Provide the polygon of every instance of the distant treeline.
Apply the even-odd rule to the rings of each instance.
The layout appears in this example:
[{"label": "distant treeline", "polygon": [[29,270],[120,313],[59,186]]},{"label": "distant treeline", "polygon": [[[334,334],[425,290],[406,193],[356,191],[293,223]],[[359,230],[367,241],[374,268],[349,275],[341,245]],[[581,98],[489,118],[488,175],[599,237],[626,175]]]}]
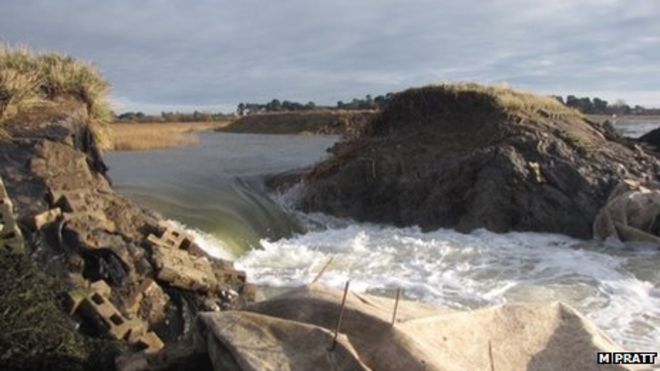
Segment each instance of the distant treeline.
[{"label": "distant treeline", "polygon": [[636,105],[632,107],[622,100],[618,100],[611,104],[605,100],[597,97],[592,98],[588,97],[577,97],[573,95],[569,95],[565,98],[558,96],[552,96],[562,103],[570,107],[577,109],[586,114],[606,114],[610,115],[614,114],[621,115],[660,115],[660,108],[646,108],[639,105]]},{"label": "distant treeline", "polygon": [[[367,95],[363,98],[355,98],[350,101],[338,101],[336,105],[318,105],[311,101],[304,103],[274,99],[267,103],[239,103],[236,112],[239,116],[271,112],[311,111],[320,110],[370,110],[381,109],[391,98],[395,94],[390,93],[374,97]],[[552,96],[557,100],[570,107],[577,109],[586,114],[649,115],[660,115],[660,108],[646,108],[639,105],[631,106],[622,100],[618,100],[611,104],[607,101],[597,97],[577,97],[573,95],[564,96]],[[115,121],[124,122],[198,122],[221,121],[233,118],[234,114],[200,112],[195,110],[193,113],[171,112],[163,112],[159,115],[148,115],[141,112],[127,112],[115,116]]]},{"label": "distant treeline", "polygon": [[282,101],[278,99],[274,99],[267,103],[239,103],[237,107],[237,112],[239,116],[269,112],[313,111],[316,110],[334,110],[338,109],[347,110],[366,110],[382,108],[394,93],[373,97],[367,94],[364,98],[355,98],[348,102],[338,101],[335,106],[329,105],[318,105],[311,101],[304,103],[294,102],[286,100]]},{"label": "distant treeline", "polygon": [[[367,95],[363,98],[356,98],[349,102],[338,101],[335,106],[325,105],[327,106],[317,105],[311,101],[305,104],[286,100],[282,101],[275,99],[267,103],[240,103],[237,107],[237,112],[239,116],[269,112],[280,112],[342,109],[343,110],[357,110],[380,109],[391,99],[393,93],[374,97]],[[569,95],[565,97],[559,96],[552,96],[562,103],[570,107],[577,109],[586,114],[652,115],[660,115],[660,108],[646,108],[639,105],[631,106],[622,100],[618,100],[611,104],[605,100],[597,97],[592,98],[588,97],[577,97],[573,95]]]},{"label": "distant treeline", "polygon": [[234,117],[234,114],[214,113],[195,111],[191,113],[173,112],[163,112],[159,115],[150,115],[139,112],[126,112],[115,116],[115,122],[143,122],[147,123],[154,122],[202,122],[223,121]]}]

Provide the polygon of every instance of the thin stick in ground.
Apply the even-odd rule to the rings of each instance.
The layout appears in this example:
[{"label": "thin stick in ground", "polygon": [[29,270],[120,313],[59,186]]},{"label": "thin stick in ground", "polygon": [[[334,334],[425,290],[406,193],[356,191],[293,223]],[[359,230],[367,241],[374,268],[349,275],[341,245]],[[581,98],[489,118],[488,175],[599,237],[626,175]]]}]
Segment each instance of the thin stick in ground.
[{"label": "thin stick in ground", "polygon": [[349,287],[350,281],[350,280],[346,282],[340,310],[340,312],[336,326],[332,343],[329,349],[329,351],[333,352],[335,348],[338,335],[341,328],[345,306],[345,303]]}]

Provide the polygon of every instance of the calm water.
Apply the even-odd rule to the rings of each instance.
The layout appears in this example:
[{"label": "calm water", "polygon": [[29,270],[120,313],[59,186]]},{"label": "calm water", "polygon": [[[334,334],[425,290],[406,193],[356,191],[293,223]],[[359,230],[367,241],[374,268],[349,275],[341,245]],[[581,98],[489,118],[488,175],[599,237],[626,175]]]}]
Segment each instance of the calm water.
[{"label": "calm water", "polygon": [[652,130],[656,129],[660,127],[660,121],[654,120],[648,120],[640,119],[642,120],[630,121],[621,121],[616,124],[615,127],[622,136],[633,138],[638,138]]},{"label": "calm water", "polygon": [[481,229],[467,235],[444,229],[424,234],[416,228],[398,228],[354,222],[321,214],[304,214],[292,211],[298,196],[296,188],[284,195],[266,194],[261,180],[264,175],[310,165],[326,155],[325,151],[337,138],[211,133],[204,133],[200,145],[181,149],[145,152],[117,152],[108,154],[107,159],[115,186],[142,205],[152,208],[194,230],[199,242],[216,255],[235,258],[239,267],[246,270],[252,281],[273,286],[292,286],[310,282],[331,255],[335,261],[320,281],[338,288],[350,277],[352,289],[387,294],[400,286],[407,297],[459,309],[475,308],[508,302],[547,301],[561,300],[575,307],[592,319],[616,341],[631,350],[657,351],[660,347],[660,251],[655,247],[583,242],[561,235],[530,233],[495,234]]}]

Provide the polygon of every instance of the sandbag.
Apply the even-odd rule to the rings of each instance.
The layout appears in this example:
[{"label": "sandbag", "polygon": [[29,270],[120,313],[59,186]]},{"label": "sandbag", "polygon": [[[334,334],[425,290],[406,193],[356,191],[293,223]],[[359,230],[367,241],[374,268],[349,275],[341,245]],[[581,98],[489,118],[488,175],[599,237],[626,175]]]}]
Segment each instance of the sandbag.
[{"label": "sandbag", "polygon": [[609,238],[614,238],[624,241],[632,241],[650,243],[660,246],[659,227],[656,222],[660,213],[660,184],[642,184],[632,181],[626,181],[617,186],[612,192],[605,207],[603,207],[595,219],[593,228],[594,238],[603,240]]},{"label": "sandbag", "polygon": [[239,370],[247,371],[278,370],[370,370],[361,361],[353,348],[344,335],[339,335],[334,346],[330,349],[333,342],[333,333],[326,329],[308,324],[247,312],[228,311],[203,313],[199,315],[195,331],[196,347],[205,349],[215,370],[227,370],[237,366]]},{"label": "sandbag", "polygon": [[[400,301],[395,326],[390,325],[395,300],[351,293],[347,297],[341,329],[355,349],[364,364],[374,370],[501,370],[623,370],[621,366],[596,365],[596,351],[614,352],[622,350],[587,319],[568,306],[560,303],[540,304],[513,304],[470,311],[452,311],[407,301]],[[315,285],[298,288],[269,300],[249,306],[246,310],[327,328],[333,328],[340,311],[342,292]]]}]

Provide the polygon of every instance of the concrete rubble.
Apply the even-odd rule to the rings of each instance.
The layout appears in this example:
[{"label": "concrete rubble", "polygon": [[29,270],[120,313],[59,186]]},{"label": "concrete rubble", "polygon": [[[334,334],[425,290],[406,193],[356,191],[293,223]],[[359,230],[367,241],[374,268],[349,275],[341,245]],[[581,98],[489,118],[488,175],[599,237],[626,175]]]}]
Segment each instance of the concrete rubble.
[{"label": "concrete rubble", "polygon": [[110,300],[111,292],[111,288],[103,281],[98,281],[91,284],[88,290],[82,289],[75,290],[69,293],[68,297],[70,304],[70,313],[90,317],[99,321],[105,329],[108,336],[115,340],[125,340],[131,345],[135,346],[148,353],[153,353],[163,348],[164,344],[160,338],[153,332],[147,330],[148,326],[145,322],[137,318],[133,319],[129,319],[124,316]]},{"label": "concrete rubble", "polygon": [[113,190],[105,174],[106,169],[83,125],[71,118],[48,123],[48,131],[14,132],[14,140],[0,143],[0,156],[5,159],[0,174],[5,183],[0,180],[0,240],[3,248],[27,253],[38,266],[71,290],[67,296],[72,316],[86,335],[99,336],[121,341],[134,350],[153,352],[188,335],[198,312],[235,309],[254,300],[255,288],[247,283],[245,273],[235,270],[231,262],[216,259],[207,255],[188,234],[164,222],[160,215],[139,207]]}]

